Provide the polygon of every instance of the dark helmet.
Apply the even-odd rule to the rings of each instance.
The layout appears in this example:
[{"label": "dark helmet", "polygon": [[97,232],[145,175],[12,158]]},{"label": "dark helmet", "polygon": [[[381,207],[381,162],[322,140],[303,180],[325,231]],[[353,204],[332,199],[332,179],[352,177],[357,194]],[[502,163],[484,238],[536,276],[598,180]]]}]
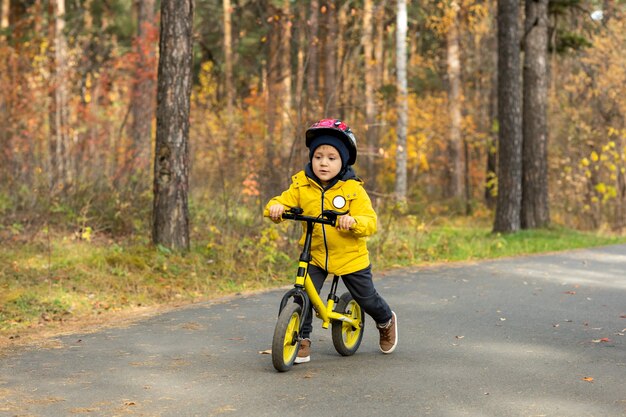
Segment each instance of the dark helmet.
[{"label": "dark helmet", "polygon": [[324,119],[315,123],[308,128],[306,132],[306,146],[310,149],[311,142],[317,137],[325,135],[328,135],[336,137],[347,147],[349,154],[347,165],[352,165],[356,162],[357,152],[356,138],[348,126],[348,125],[340,120],[334,119]]}]

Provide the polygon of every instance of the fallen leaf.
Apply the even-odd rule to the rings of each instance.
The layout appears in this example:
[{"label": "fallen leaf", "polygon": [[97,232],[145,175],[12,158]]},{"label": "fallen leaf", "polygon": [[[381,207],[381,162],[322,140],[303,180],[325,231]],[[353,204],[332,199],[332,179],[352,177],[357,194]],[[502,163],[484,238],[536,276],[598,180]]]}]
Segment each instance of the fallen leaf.
[{"label": "fallen leaf", "polygon": [[608,342],[612,341],[608,338],[600,338],[602,339],[598,339],[592,340],[593,343],[597,343]]},{"label": "fallen leaf", "polygon": [[563,293],[570,295],[575,295],[576,293],[576,291],[567,291]]},{"label": "fallen leaf", "polygon": [[259,351],[259,354],[271,354],[272,352],[272,350],[270,349],[265,350]]},{"label": "fallen leaf", "polygon": [[626,314],[622,314],[624,315],[620,315],[620,318],[626,319]]},{"label": "fallen leaf", "polygon": [[462,339],[466,336],[459,335],[461,336],[455,336],[456,339]]},{"label": "fallen leaf", "polygon": [[584,377],[581,379],[587,382],[593,382],[594,378],[592,377]]}]

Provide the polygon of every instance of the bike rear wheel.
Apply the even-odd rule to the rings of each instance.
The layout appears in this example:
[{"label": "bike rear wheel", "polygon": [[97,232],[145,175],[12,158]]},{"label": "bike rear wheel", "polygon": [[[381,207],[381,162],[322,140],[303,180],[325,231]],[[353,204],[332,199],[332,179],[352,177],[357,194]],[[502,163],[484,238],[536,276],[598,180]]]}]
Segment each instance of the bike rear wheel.
[{"label": "bike rear wheel", "polygon": [[346,314],[354,319],[358,319],[360,326],[356,328],[349,323],[338,320],[332,321],[332,336],[333,344],[337,352],[343,356],[349,356],[354,354],[358,349],[362,340],[364,332],[364,322],[363,311],[357,302],[353,298],[349,292],[345,292],[340,298],[336,310],[339,313]]},{"label": "bike rear wheel", "polygon": [[299,331],[302,318],[302,309],[300,305],[296,303],[290,303],[285,306],[280,313],[278,318],[273,337],[272,350],[272,361],[275,369],[281,372],[288,371],[292,366],[297,355],[300,344]]}]

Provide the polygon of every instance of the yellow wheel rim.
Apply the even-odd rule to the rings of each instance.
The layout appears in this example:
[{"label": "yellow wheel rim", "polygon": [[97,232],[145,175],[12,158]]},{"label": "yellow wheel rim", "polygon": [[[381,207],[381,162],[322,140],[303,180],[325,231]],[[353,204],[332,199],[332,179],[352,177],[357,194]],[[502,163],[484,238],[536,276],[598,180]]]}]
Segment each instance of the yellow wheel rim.
[{"label": "yellow wheel rim", "polygon": [[[350,323],[343,322],[342,325],[342,334],[346,347],[350,349],[355,346],[356,343],[358,343],[362,329],[361,327],[354,329]],[[353,300],[347,305],[346,310],[351,311],[351,319],[358,319],[360,323],[362,319],[360,306]]]},{"label": "yellow wheel rim", "polygon": [[291,317],[285,333],[283,349],[283,359],[285,363],[289,363],[295,354],[297,348],[297,344],[294,338],[298,331],[300,326],[300,315],[294,312]]}]

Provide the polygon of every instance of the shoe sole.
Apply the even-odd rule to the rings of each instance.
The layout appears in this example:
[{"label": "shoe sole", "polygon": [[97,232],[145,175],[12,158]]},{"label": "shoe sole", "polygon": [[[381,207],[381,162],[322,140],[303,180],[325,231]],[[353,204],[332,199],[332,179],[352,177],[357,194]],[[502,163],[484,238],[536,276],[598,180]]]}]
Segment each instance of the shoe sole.
[{"label": "shoe sole", "polygon": [[396,349],[398,341],[398,322],[396,314],[392,310],[393,319],[394,317],[395,327],[395,340],[393,346],[388,351],[384,351],[381,347],[380,349],[383,354],[389,354],[393,352]]},{"label": "shoe sole", "polygon": [[298,364],[310,362],[310,356],[306,356],[308,357],[296,357],[295,361],[294,359],[294,364]]}]

